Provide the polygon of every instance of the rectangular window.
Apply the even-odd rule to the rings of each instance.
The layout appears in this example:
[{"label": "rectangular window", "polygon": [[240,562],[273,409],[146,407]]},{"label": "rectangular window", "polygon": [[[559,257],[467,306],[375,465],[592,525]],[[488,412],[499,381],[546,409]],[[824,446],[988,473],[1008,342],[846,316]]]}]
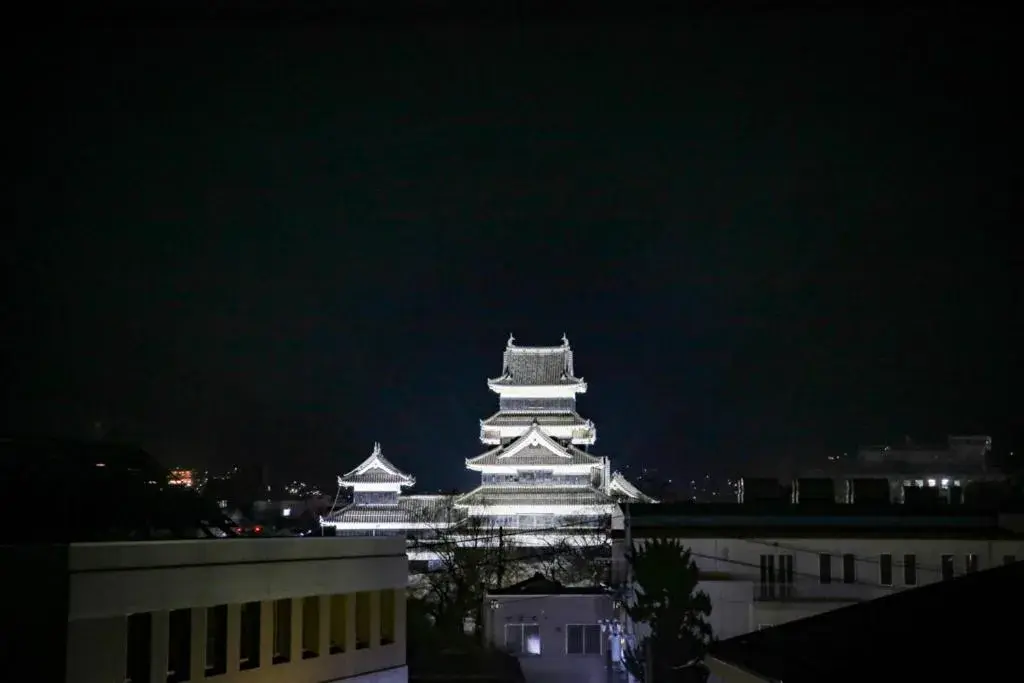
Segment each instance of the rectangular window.
[{"label": "rectangular window", "polygon": [[169,611],[168,660],[167,683],[184,683],[190,680],[191,652],[192,610],[187,608]]},{"label": "rectangular window", "polygon": [[380,591],[380,641],[381,645],[385,645],[394,643],[396,638],[395,630],[397,602],[396,590],[390,589]]},{"label": "rectangular window", "polygon": [[240,657],[239,662],[241,671],[260,667],[260,638],[261,602],[255,601],[242,604],[240,614],[240,638],[239,649]]},{"label": "rectangular window", "polygon": [[879,564],[879,581],[882,586],[891,586],[893,582],[892,571],[892,555],[887,553],[880,555]]},{"label": "rectangular window", "polygon": [[843,582],[847,584],[851,584],[856,582],[856,559],[854,554],[843,554]]},{"label": "rectangular window", "polygon": [[1003,564],[1006,565],[1012,564],[1016,562],[1016,557],[1013,555],[1004,555],[1003,560]]},{"label": "rectangular window", "polygon": [[347,596],[343,594],[331,595],[330,602],[330,653],[333,654],[344,652],[346,644],[347,606]]},{"label": "rectangular window", "polygon": [[577,625],[571,624],[566,626],[566,653],[573,655],[600,655],[602,651],[602,635],[599,625]]},{"label": "rectangular window", "polygon": [[779,555],[779,581],[781,584],[792,585],[794,582],[794,559],[793,555]]},{"label": "rectangular window", "polygon": [[538,624],[505,624],[505,645],[508,652],[514,655],[541,655],[541,645]]},{"label": "rectangular window", "polygon": [[126,683],[148,683],[150,679],[150,672],[152,653],[152,616],[150,612],[130,614],[127,618],[125,677]]},{"label": "rectangular window", "polygon": [[969,573],[977,572],[979,566],[978,559],[978,555],[971,553],[973,554],[967,554],[966,559],[966,572]]},{"label": "rectangular window", "polygon": [[831,584],[831,555],[827,553],[819,553],[819,580],[821,584]]},{"label": "rectangular window", "polygon": [[288,598],[273,601],[273,664],[287,663],[291,660],[292,610],[292,601]]},{"label": "rectangular window", "polygon": [[223,604],[207,608],[207,631],[205,661],[205,669],[207,677],[226,674],[227,666],[227,605]]},{"label": "rectangular window", "polygon": [[320,601],[319,596],[308,596],[303,599],[302,606],[302,659],[310,659],[319,656],[320,618]]},{"label": "rectangular window", "polygon": [[941,576],[942,580],[951,580],[954,576],[954,559],[953,555],[947,554],[941,555]]},{"label": "rectangular window", "polygon": [[913,554],[905,554],[903,560],[904,558],[903,574],[904,572],[904,585],[911,586],[917,585],[916,556]]},{"label": "rectangular window", "polygon": [[762,599],[767,598],[774,597],[774,585],[775,581],[774,570],[774,556],[765,554],[760,556],[760,595]]},{"label": "rectangular window", "polygon": [[364,649],[370,647],[370,614],[371,608],[370,604],[371,594],[368,592],[358,592],[356,595],[356,620],[355,631],[356,641],[356,649]]}]

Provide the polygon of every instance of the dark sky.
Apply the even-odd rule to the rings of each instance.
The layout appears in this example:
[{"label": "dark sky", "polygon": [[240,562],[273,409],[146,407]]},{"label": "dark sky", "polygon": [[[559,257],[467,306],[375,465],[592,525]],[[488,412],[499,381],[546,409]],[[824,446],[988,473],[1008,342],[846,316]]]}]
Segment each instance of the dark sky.
[{"label": "dark sky", "polygon": [[28,154],[14,180],[16,232],[3,257],[13,296],[4,297],[4,429],[83,433],[98,419],[171,461],[271,463],[275,475],[329,477],[365,458],[375,440],[427,488],[470,485],[462,460],[481,452],[477,423],[497,407],[485,380],[500,373],[502,350],[511,331],[522,344],[555,344],[567,332],[590,388],[579,409],[598,424],[597,453],[684,474],[789,456],[810,457],[909,434],[925,440],[960,431],[1007,435],[1020,428],[1020,238],[1019,140],[1008,19],[967,17],[785,14],[576,24],[542,22],[284,23],[83,24],[24,38],[18,82],[27,121],[11,137]]}]

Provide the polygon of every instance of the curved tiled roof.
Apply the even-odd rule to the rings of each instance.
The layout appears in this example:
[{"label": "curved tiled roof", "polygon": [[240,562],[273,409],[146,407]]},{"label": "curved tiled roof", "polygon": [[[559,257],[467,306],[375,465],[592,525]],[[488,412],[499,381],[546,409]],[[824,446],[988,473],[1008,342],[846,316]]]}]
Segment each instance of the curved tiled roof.
[{"label": "curved tiled roof", "polygon": [[338,486],[349,486],[361,483],[391,483],[409,486],[415,483],[415,479],[397,468],[384,457],[379,443],[375,443],[373,451],[370,456],[354,469],[338,478]]},{"label": "curved tiled roof", "polygon": [[612,475],[611,479],[609,483],[609,487],[614,497],[616,488],[620,492],[622,496],[636,502],[654,503],[656,500],[645,494],[623,476],[620,472],[616,471]]},{"label": "curved tiled roof", "polygon": [[451,507],[452,496],[407,496],[399,497],[397,505],[378,504],[370,505],[361,505],[353,504],[324,517],[326,523],[356,523],[360,524],[405,523],[412,524],[423,523],[446,524],[454,523],[464,519],[464,513]]},{"label": "curved tiled roof", "polygon": [[573,361],[573,353],[567,339],[563,338],[563,345],[553,347],[519,347],[514,345],[511,339],[504,353],[502,375],[489,381],[490,384],[528,386],[539,386],[581,383],[581,379],[574,376]]},{"label": "curved tiled roof", "polygon": [[524,485],[506,485],[504,486],[481,486],[455,500],[456,507],[476,506],[537,505],[572,506],[614,504],[613,500],[598,489],[590,487],[571,487]]},{"label": "curved tiled roof", "polygon": [[528,426],[535,422],[543,426],[588,426],[592,423],[575,412],[557,413],[546,413],[499,411],[481,422],[481,426]]}]

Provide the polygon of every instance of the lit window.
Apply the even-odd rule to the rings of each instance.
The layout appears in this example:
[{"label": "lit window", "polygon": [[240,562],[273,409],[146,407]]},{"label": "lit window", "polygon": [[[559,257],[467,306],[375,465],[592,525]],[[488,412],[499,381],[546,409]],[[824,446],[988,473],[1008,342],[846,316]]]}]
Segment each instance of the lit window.
[{"label": "lit window", "polygon": [[523,654],[530,655],[541,655],[541,642],[538,624],[505,624],[505,643],[506,649],[510,654],[519,655]]}]

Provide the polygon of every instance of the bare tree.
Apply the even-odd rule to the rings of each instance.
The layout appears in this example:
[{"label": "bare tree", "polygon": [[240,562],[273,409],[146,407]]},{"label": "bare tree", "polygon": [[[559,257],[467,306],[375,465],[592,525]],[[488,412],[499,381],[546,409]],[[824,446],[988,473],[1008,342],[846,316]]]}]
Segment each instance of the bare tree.
[{"label": "bare tree", "polygon": [[502,587],[521,578],[524,570],[515,548],[504,530],[476,519],[461,519],[448,499],[442,509],[433,509],[430,529],[427,533],[412,540],[411,549],[429,557],[427,570],[416,578],[412,587],[412,596],[422,602],[422,608],[438,629],[461,631],[466,617],[474,617],[479,626],[483,601],[486,591]]}]

